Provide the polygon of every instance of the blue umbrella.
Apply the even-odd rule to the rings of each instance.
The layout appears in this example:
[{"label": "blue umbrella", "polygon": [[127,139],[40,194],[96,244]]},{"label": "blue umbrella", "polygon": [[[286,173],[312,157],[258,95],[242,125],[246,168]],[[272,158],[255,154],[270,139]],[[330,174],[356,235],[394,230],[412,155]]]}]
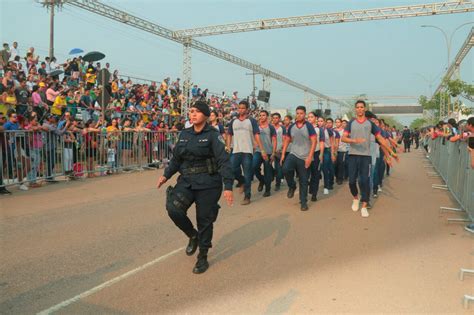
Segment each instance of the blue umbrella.
[{"label": "blue umbrella", "polygon": [[76,48],[72,49],[69,53],[69,55],[73,55],[82,53],[85,52],[81,49],[79,48]]}]

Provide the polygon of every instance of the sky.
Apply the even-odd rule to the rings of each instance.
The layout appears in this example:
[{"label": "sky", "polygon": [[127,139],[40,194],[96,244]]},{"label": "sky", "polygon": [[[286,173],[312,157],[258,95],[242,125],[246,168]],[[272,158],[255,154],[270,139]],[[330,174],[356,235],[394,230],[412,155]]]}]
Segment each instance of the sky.
[{"label": "sky", "polygon": [[[447,66],[447,51],[445,39],[440,31],[432,28],[421,28],[423,24],[435,25],[445,30],[449,35],[458,26],[464,23],[474,22],[474,13],[464,13],[414,18],[336,24],[222,35],[197,39],[215,47],[262,66],[332,97],[349,98],[361,94],[377,97],[384,96],[412,96],[416,99],[378,100],[379,104],[414,104],[418,95],[426,95],[437,87]],[[55,54],[59,61],[69,58],[68,53],[72,48],[80,48],[86,51],[96,50],[105,53],[113,69],[118,68],[121,73],[151,79],[161,80],[166,77],[182,77],[183,49],[181,45],[145,32],[69,5],[64,5],[55,17]],[[268,18],[281,17],[436,2],[441,0],[424,1],[420,0],[380,0],[374,1],[356,0],[177,0],[171,1],[153,0],[102,0],[107,4],[163,26],[175,30],[210,25]],[[49,39],[49,12],[36,0],[0,0],[0,41],[11,43],[17,40],[22,54],[32,45],[41,57],[48,55]],[[248,70],[193,50],[192,61],[192,81],[216,93],[238,91],[240,95],[248,95],[252,89],[252,76],[246,74]],[[304,92],[272,79],[270,104],[274,108],[293,108],[304,103]],[[472,50],[461,66],[461,78],[472,85],[474,76],[474,58]],[[462,28],[455,33],[452,40],[451,58],[454,58],[473,24]],[[262,88],[262,77],[257,75],[257,87]],[[338,112],[338,106],[332,106],[333,112]]]}]

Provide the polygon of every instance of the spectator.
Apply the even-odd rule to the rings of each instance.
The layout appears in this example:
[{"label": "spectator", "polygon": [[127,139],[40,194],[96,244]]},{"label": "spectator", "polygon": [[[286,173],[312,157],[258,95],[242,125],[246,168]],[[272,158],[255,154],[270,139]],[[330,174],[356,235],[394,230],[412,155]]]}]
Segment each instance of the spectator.
[{"label": "spectator", "polygon": [[16,59],[14,58],[19,57],[20,53],[19,54],[18,44],[17,42],[13,42],[13,44],[10,50],[11,55],[11,59]]},{"label": "spectator", "polygon": [[8,114],[8,112],[15,111],[17,103],[17,100],[14,87],[10,87],[6,89],[6,90],[2,95],[0,102],[0,111],[4,114]]},{"label": "spectator", "polygon": [[15,90],[15,95],[17,100],[16,113],[20,115],[24,115],[27,113],[29,105],[31,102],[31,95],[28,89],[26,84],[26,80],[22,80],[21,82],[20,80],[20,86],[16,89]]}]

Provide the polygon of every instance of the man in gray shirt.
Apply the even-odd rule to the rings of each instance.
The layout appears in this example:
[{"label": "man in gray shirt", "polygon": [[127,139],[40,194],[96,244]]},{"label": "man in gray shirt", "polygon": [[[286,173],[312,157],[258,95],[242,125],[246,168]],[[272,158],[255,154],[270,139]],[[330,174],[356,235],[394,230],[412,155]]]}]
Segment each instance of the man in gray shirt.
[{"label": "man in gray shirt", "polygon": [[[264,148],[266,152],[271,152],[271,159],[263,160],[260,148],[256,146],[255,152],[253,156],[253,166],[255,175],[259,181],[258,192],[262,191],[265,186],[265,191],[262,197],[267,197],[271,195],[271,184],[273,177],[273,169],[271,165],[271,161],[275,156],[277,141],[276,136],[276,131],[273,125],[269,124],[268,118],[269,114],[267,110],[262,110],[259,114],[259,123],[260,139]],[[262,163],[264,166],[264,174],[263,177],[260,171]]]},{"label": "man in gray shirt", "polygon": [[[395,154],[391,149],[386,141],[381,134],[381,130],[372,122],[365,117],[366,105],[365,101],[360,100],[355,103],[356,118],[351,120],[347,125],[341,140],[346,143],[350,144],[348,161],[349,183],[350,190],[353,197],[352,210],[356,212],[359,208],[360,203],[362,203],[361,214],[362,217],[368,217],[369,214],[367,209],[370,197],[370,188],[369,177],[371,165],[370,135],[374,135],[379,144],[385,148],[390,154],[396,158]],[[357,186],[357,179],[361,193],[361,198],[359,202],[359,192]]]},{"label": "man in gray shirt", "polygon": [[[232,142],[233,147],[231,159],[234,171],[234,176],[240,184],[244,183],[244,199],[241,203],[242,205],[246,205],[250,204],[251,192],[251,183],[253,175],[253,162],[254,140],[260,149],[262,159],[266,161],[268,160],[268,156],[260,140],[259,136],[260,132],[257,121],[251,117],[248,117],[249,102],[243,100],[239,103],[238,108],[239,116],[232,121],[229,126],[228,132],[226,150],[230,151],[230,145]],[[242,167],[244,175],[242,177],[241,167]]]},{"label": "man in gray shirt", "polygon": [[[293,198],[296,188],[296,184],[294,179],[295,171],[298,173],[299,181],[301,211],[308,211],[307,199],[308,191],[309,168],[313,160],[316,144],[316,132],[314,128],[310,123],[306,121],[306,108],[303,106],[298,106],[296,110],[296,122],[289,126],[282,150],[283,173],[288,184],[289,188],[287,195],[288,198]],[[287,158],[285,159],[287,148],[291,141],[292,146]]]}]

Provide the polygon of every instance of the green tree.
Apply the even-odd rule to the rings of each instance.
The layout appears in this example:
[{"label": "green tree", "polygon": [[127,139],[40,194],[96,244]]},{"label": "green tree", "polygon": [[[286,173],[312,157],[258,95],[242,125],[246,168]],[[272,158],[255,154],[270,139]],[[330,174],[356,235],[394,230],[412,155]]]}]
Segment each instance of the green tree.
[{"label": "green tree", "polygon": [[413,129],[419,129],[423,127],[428,125],[430,123],[424,118],[417,118],[410,124],[410,128]]},{"label": "green tree", "polygon": [[394,126],[399,130],[403,128],[403,125],[395,118],[391,116],[378,116],[379,119],[383,119],[385,122],[387,124],[392,127]]}]

